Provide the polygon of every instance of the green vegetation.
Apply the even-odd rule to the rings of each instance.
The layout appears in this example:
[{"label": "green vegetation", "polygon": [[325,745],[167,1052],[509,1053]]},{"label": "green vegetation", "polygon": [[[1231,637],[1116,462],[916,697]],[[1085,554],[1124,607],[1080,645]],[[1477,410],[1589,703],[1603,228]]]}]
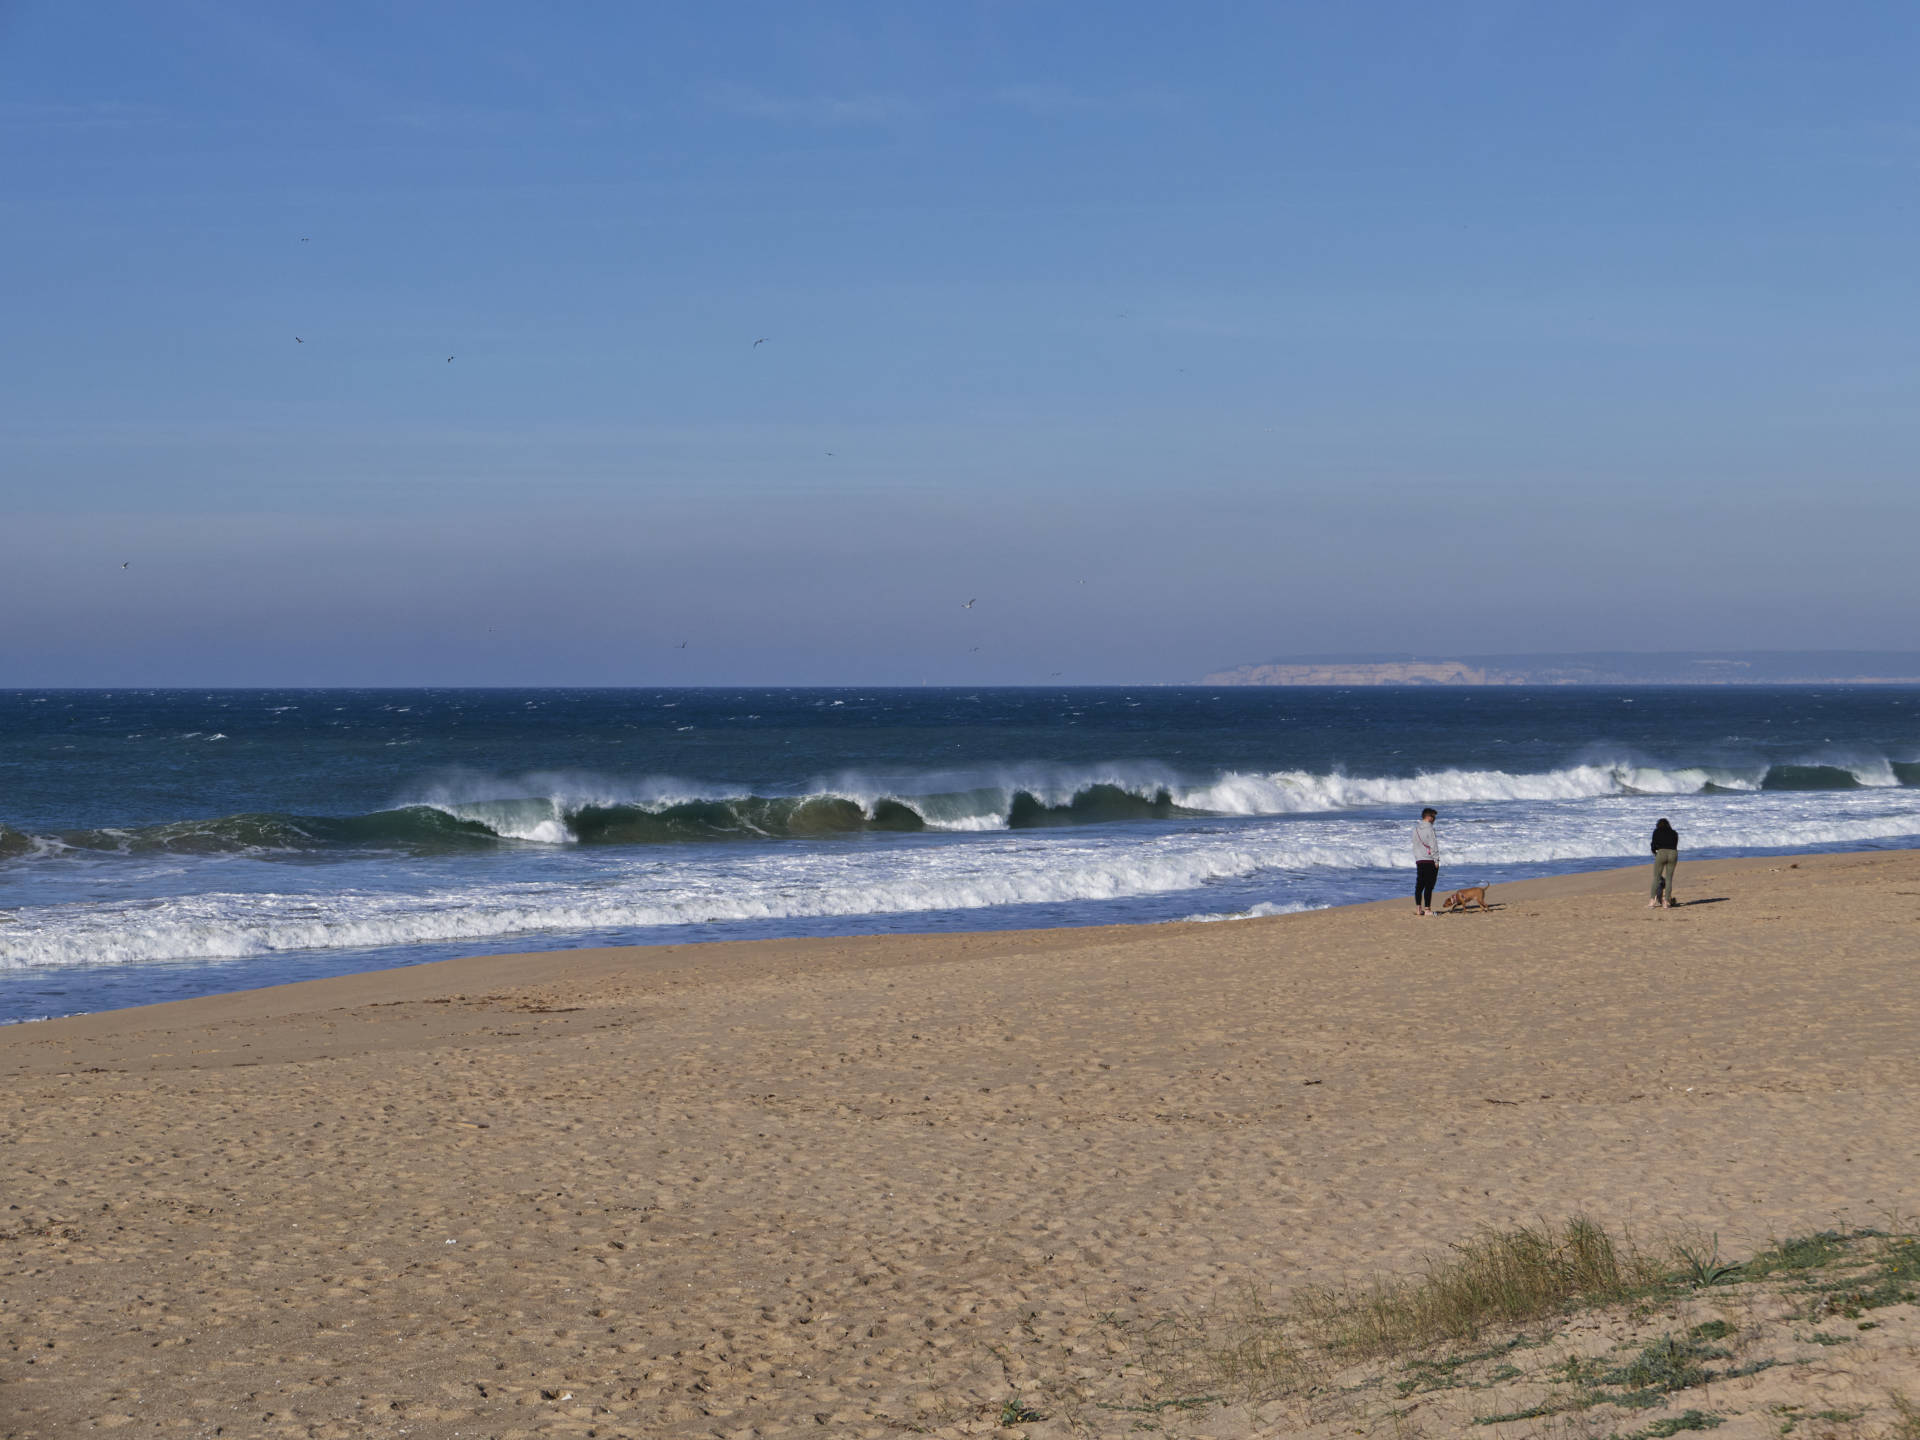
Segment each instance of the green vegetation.
[{"label": "green vegetation", "polygon": [[1040,1422],[1046,1418],[1042,1413],[1015,1397],[1004,1402],[998,1418],[999,1425],[1004,1428],[1024,1423]]},{"label": "green vegetation", "polygon": [[1856,1232],[1853,1236],[1828,1230],[1785,1241],[1757,1254],[1740,1267],[1743,1277],[1756,1279],[1780,1272],[1802,1271],[1824,1267],[1844,1255],[1850,1239],[1867,1238],[1870,1232]]},{"label": "green vegetation", "polygon": [[1669,1437],[1682,1432],[1706,1430],[1716,1428],[1726,1422],[1723,1417],[1694,1409],[1689,1409],[1681,1414],[1656,1421],[1627,1439],[1630,1440],[1654,1440],[1658,1437]]},{"label": "green vegetation", "polygon": [[1664,1402],[1666,1394],[1692,1388],[1719,1377],[1706,1369],[1704,1361],[1732,1358],[1730,1352],[1696,1339],[1667,1336],[1645,1346],[1630,1362],[1597,1376],[1596,1391],[1611,1387],[1618,1393],[1598,1397],[1627,1408],[1647,1408]]},{"label": "green vegetation", "polygon": [[[1487,1392],[1474,1426],[1551,1420],[1567,1432],[1641,1440],[1721,1427],[1730,1416],[1683,1405],[1690,1392],[1811,1358],[1808,1347],[1852,1345],[1860,1338],[1816,1328],[1829,1316],[1856,1318],[1882,1306],[1920,1300],[1920,1235],[1869,1230],[1824,1230],[1778,1241],[1745,1261],[1724,1261],[1714,1240],[1642,1250],[1583,1216],[1564,1221],[1479,1233],[1407,1277],[1384,1277],[1363,1288],[1309,1291],[1275,1307],[1250,1285],[1235,1304],[1129,1322],[1110,1312],[1098,1318],[1107,1343],[1124,1347],[1123,1393],[1093,1404],[1140,1417],[1135,1428],[1159,1429],[1177,1413],[1238,1401],[1258,1406],[1289,1397],[1315,1414],[1345,1413],[1400,1429],[1413,1412],[1455,1415],[1472,1392]],[[1776,1405],[1782,1435],[1810,1425],[1823,1438],[1862,1416]],[[1920,1408],[1900,1400],[1900,1424],[1854,1432],[1877,1440],[1920,1440]],[[1712,1392],[1729,1400],[1742,1389]]]},{"label": "green vegetation", "polygon": [[1478,1417],[1473,1421],[1477,1425],[1487,1425],[1545,1417],[1562,1412],[1565,1407],[1553,1402],[1547,1402],[1526,1409]]},{"label": "green vegetation", "polygon": [[1680,1262],[1680,1278],[1696,1289],[1733,1281],[1741,1276],[1744,1267],[1736,1263],[1723,1262],[1719,1255],[1718,1236],[1714,1235],[1707,1244],[1676,1242],[1673,1247],[1676,1259]]},{"label": "green vegetation", "polygon": [[1420,1392],[1460,1387],[1481,1388],[1517,1377],[1522,1373],[1518,1367],[1508,1363],[1502,1363],[1487,1374],[1484,1381],[1476,1383],[1466,1373],[1470,1368],[1486,1361],[1500,1359],[1515,1350],[1527,1346],[1529,1342],[1523,1335],[1485,1349],[1436,1358],[1415,1357],[1404,1362],[1409,1378],[1395,1383],[1397,1392],[1403,1396]]},{"label": "green vegetation", "polygon": [[1108,1405],[1101,1407],[1119,1412],[1146,1414],[1159,1414],[1170,1410],[1177,1411],[1200,1409],[1220,1402],[1222,1397],[1215,1395],[1197,1395],[1166,1399],[1142,1405]]}]

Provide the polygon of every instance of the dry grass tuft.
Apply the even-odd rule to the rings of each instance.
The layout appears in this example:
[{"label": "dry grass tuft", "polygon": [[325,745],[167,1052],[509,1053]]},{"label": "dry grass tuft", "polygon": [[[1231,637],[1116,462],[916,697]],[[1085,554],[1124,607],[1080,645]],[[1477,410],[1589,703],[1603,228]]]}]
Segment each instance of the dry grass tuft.
[{"label": "dry grass tuft", "polygon": [[1238,1398],[1255,1400],[1320,1388],[1335,1370],[1352,1362],[1386,1357],[1404,1359],[1440,1344],[1471,1340],[1496,1327],[1511,1327],[1650,1293],[1666,1283],[1662,1268],[1583,1216],[1561,1223],[1485,1233],[1459,1245],[1415,1279],[1381,1279],[1366,1291],[1309,1291],[1282,1309],[1270,1308],[1253,1286],[1215,1315],[1179,1313],[1131,1335],[1144,1364],[1163,1375],[1182,1374],[1187,1385]]},{"label": "dry grass tuft", "polygon": [[[1743,1394],[1724,1385],[1806,1360],[1806,1346],[1848,1345],[1885,1322],[1858,1318],[1886,1307],[1920,1303],[1920,1237],[1874,1230],[1828,1231],[1781,1241],[1742,1263],[1722,1262],[1714,1244],[1676,1241],[1654,1254],[1641,1251],[1586,1217],[1481,1233],[1406,1278],[1385,1277],[1364,1288],[1310,1292],[1273,1305],[1251,1284],[1225,1304],[1127,1321],[1102,1317],[1115,1351],[1129,1358],[1092,1407],[1171,1433],[1179,1416],[1241,1404],[1265,1426],[1284,1414],[1299,1425],[1359,1421],[1398,1433],[1418,1409],[1417,1431],[1438,1413],[1474,1426],[1534,1421],[1536,1438],[1610,1435],[1635,1440],[1715,1429],[1733,1417],[1703,1404],[1709,1396],[1738,1410]],[[1845,1423],[1850,1430],[1808,1429],[1809,1440],[1920,1440],[1920,1406],[1891,1395],[1892,1428],[1860,1428],[1864,1415],[1773,1404],[1788,1434],[1800,1423]],[[1814,1327],[1837,1317],[1858,1320],[1857,1329],[1833,1336]]]},{"label": "dry grass tuft", "polygon": [[1460,1245],[1415,1280],[1382,1279],[1360,1294],[1325,1292],[1303,1298],[1302,1307],[1330,1351],[1358,1358],[1396,1355],[1442,1342],[1470,1340],[1494,1326],[1523,1325],[1573,1309],[1629,1299],[1658,1288],[1666,1278],[1660,1265],[1609,1236],[1602,1226],[1578,1215],[1561,1224],[1486,1232]]},{"label": "dry grass tuft", "polygon": [[1231,1320],[1226,1337],[1203,1347],[1209,1374],[1216,1388],[1234,1395],[1259,1396],[1285,1392],[1296,1387],[1306,1374],[1306,1364],[1299,1347],[1288,1335],[1284,1317],[1269,1310],[1256,1290],[1249,1289],[1244,1293],[1238,1311]]}]

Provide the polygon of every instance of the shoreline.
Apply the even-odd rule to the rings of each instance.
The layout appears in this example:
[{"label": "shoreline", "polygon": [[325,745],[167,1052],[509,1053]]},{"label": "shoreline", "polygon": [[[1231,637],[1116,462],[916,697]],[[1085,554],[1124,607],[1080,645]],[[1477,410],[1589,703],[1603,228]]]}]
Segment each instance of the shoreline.
[{"label": "shoreline", "polygon": [[[586,946],[543,950],[486,952],[258,986],[245,986],[180,999],[0,1022],[0,1037],[15,1029],[188,1007],[280,992],[331,997],[327,1003],[360,1004],[362,984],[380,986],[383,977],[417,976],[423,985],[395,979],[396,994],[414,998],[456,984],[455,970],[467,966],[493,986],[515,979],[502,968],[527,969],[526,981],[537,981],[542,965],[578,961],[587,976],[612,973],[623,967],[618,957],[662,957],[690,951],[720,955],[723,962],[768,954],[773,950],[791,946],[805,953],[849,945],[882,949],[900,943],[934,947],[957,943],[963,950],[991,943],[1025,947],[1042,944],[1038,937],[1074,935],[1121,938],[1132,933],[1268,923],[1298,915],[1353,912],[1404,907],[1405,897],[1393,896],[1259,916],[1223,915],[1206,919],[1156,920],[1100,925],[1068,925],[1022,929],[956,930],[689,941],[655,945]],[[1651,861],[1496,883],[1495,902],[1611,892],[1650,868]],[[1683,871],[1728,870],[1892,854],[1920,854],[1917,848],[1780,853],[1682,862]],[[1445,865],[1436,898],[1443,898],[1450,888]],[[254,1007],[243,1006],[237,1013],[253,1013]]]},{"label": "shoreline", "polygon": [[[0,1438],[36,1440],[122,1424],[328,1440],[406,1429],[415,1436],[983,1434],[1011,1396],[1082,1396],[1088,1434],[1128,1434],[1123,1368],[1105,1319],[1225,1312],[1241,1297],[1406,1273],[1482,1229],[1581,1214],[1645,1240],[1692,1230],[1744,1255],[1781,1236],[1920,1210],[1920,989],[1910,982],[1920,915],[1920,850],[1682,861],[1678,910],[1645,909],[1649,864],[1502,885],[1491,913],[1416,919],[1402,898],[1234,922],[699,944],[469,957],[0,1029],[7,1206],[0,1219]],[[1319,1435],[1322,1415],[1198,1408],[1159,1415],[1170,1434]],[[1914,1324],[1898,1306],[1871,1340],[1815,1355],[1821,1374],[1874,1385],[1876,1345],[1911,1367]],[[1745,1416],[1739,1386],[1726,1385],[1711,1408]]]}]

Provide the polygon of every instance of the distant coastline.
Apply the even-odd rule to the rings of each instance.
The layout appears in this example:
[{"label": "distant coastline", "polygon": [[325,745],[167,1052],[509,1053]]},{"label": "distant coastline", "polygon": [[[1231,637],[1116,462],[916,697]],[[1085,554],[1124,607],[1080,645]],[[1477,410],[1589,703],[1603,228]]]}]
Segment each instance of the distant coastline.
[{"label": "distant coastline", "polygon": [[1351,657],[1313,656],[1286,658],[1207,673],[1196,683],[1209,686],[1437,686],[1604,685],[1792,685],[1835,684],[1920,685],[1920,652],[1822,651],[1773,652],[1547,653],[1435,658],[1400,655]]}]

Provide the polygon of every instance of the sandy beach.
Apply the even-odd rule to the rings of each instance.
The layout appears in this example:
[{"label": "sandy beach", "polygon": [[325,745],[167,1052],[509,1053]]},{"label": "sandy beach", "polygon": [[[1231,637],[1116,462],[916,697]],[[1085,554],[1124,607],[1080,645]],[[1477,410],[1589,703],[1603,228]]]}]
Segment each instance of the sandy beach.
[{"label": "sandy beach", "polygon": [[[1220,924],[595,950],[473,959],[0,1029],[5,1158],[0,1165],[0,1436],[49,1440],[107,1429],[199,1436],[895,1435],[992,1433],[1006,1417],[1027,1435],[1392,1433],[1382,1420],[1296,1400],[1136,1408],[1129,1336],[1165,1316],[1219,1313],[1253,1290],[1275,1296],[1409,1269],[1479,1229],[1580,1212],[1646,1241],[1692,1230],[1735,1257],[1822,1227],[1883,1226],[1920,1208],[1920,852],[1682,863],[1676,911],[1646,909],[1644,867],[1498,888],[1492,913],[1415,919],[1406,900]],[[1920,1399],[1920,1324],[1904,1304],[1843,1345],[1807,1347],[1710,1397],[1726,1437],[1781,1433],[1776,1406],[1825,1404],[1874,1435],[1900,1385]],[[1442,1435],[1472,1428],[1465,1399],[1398,1416],[1396,1433]],[[1536,1422],[1473,1429],[1480,1435],[1550,1433]]]}]

